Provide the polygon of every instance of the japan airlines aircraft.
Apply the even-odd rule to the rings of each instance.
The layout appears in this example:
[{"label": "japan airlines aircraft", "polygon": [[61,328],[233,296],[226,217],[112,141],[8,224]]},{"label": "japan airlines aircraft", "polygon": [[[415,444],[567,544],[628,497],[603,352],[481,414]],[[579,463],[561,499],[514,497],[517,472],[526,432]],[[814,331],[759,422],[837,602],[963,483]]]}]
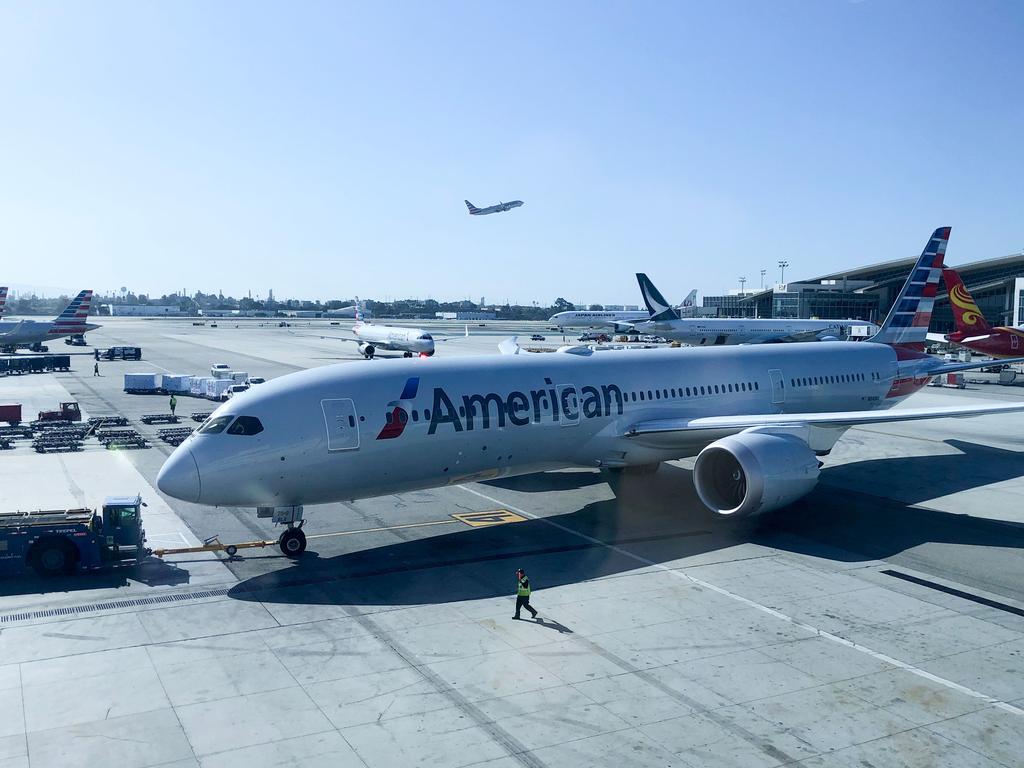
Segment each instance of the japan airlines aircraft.
[{"label": "japan airlines aircraft", "polygon": [[[402,352],[404,357],[408,358],[417,355],[421,357],[432,357],[435,352],[435,342],[448,341],[459,337],[445,337],[436,339],[429,333],[421,329],[364,323],[361,307],[356,309],[356,321],[352,328],[353,337],[326,335],[318,337],[324,339],[355,342],[366,359],[372,359],[377,351],[381,350]],[[464,336],[469,336],[467,324]]]},{"label": "japan airlines aircraft", "polygon": [[705,346],[847,339],[854,326],[863,327],[870,333],[876,332],[878,327],[866,321],[846,320],[683,318],[677,310],[669,306],[660,292],[645,274],[637,273],[637,279],[649,313],[648,321],[632,323],[634,331],[657,335],[693,346]]},{"label": "japan airlines aircraft", "polygon": [[45,341],[60,337],[81,334],[101,326],[86,322],[93,294],[92,290],[83,290],[78,295],[58,317],[51,321],[22,320],[17,322],[0,322],[0,347],[12,350],[22,346],[39,349]]},{"label": "japan airlines aircraft", "polygon": [[501,212],[506,212],[514,208],[521,207],[524,201],[516,200],[508,202],[499,202],[499,204],[490,206],[483,208],[476,208],[469,200],[464,200],[470,215],[478,216],[491,214]]},{"label": "japan airlines aircraft", "polygon": [[956,331],[944,337],[948,341],[996,358],[1005,358],[1016,357],[1024,354],[1024,328],[1002,326],[994,327],[989,324],[963,282],[958,272],[952,269],[943,269],[943,275],[956,325]]},{"label": "japan airlines aircraft", "polygon": [[697,455],[693,474],[699,498],[714,512],[733,519],[756,515],[790,504],[811,491],[819,478],[819,456],[826,455],[848,428],[866,424],[1023,411],[1022,403],[889,410],[940,374],[979,366],[972,364],[947,364],[922,352],[950,229],[934,232],[879,332],[870,341],[597,352],[580,346],[556,353],[399,360],[381,366],[333,365],[293,373],[239,394],[224,404],[168,458],[156,480],[162,493],[196,504],[271,507],[276,520],[290,524],[280,543],[286,554],[297,555],[306,545],[301,529],[302,505],[335,502],[575,466],[620,469]]},{"label": "japan airlines aircraft", "polygon": [[[549,318],[549,323],[557,326],[561,329],[572,327],[605,328],[613,328],[618,331],[631,331],[635,323],[650,320],[650,312],[646,311],[620,310],[570,310],[557,313]],[[687,296],[683,303],[676,308],[682,311],[694,307],[697,291],[693,288]]]}]

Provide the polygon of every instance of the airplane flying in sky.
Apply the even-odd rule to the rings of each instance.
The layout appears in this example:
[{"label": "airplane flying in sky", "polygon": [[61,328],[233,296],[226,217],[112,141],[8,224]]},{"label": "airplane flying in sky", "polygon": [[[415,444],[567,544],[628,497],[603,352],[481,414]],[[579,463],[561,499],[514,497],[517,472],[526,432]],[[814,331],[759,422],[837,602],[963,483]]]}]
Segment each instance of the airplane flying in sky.
[{"label": "airplane flying in sky", "polygon": [[[378,350],[399,351],[407,358],[417,355],[423,357],[433,356],[435,352],[435,343],[464,337],[450,336],[435,339],[431,334],[422,329],[366,323],[363,318],[362,309],[356,308],[356,321],[352,328],[353,337],[330,335],[323,335],[318,338],[355,342],[366,359],[372,359]],[[467,324],[464,336],[469,336]]]},{"label": "airplane flying in sky", "polygon": [[770,319],[738,318],[684,318],[678,310],[670,306],[646,274],[637,272],[636,276],[649,314],[648,320],[633,323],[632,328],[637,332],[657,335],[693,346],[705,346],[827,340],[836,340],[848,337],[854,327],[860,327],[866,336],[877,331],[879,327],[867,321],[849,320]]},{"label": "airplane flying in sky", "polygon": [[[635,323],[651,319],[649,311],[625,310],[570,310],[557,313],[549,318],[548,322],[562,329],[573,327],[602,328],[613,328],[618,331],[631,331]],[[694,307],[697,291],[693,288],[682,303],[676,308],[682,311]]]},{"label": "airplane flying in sky", "polygon": [[956,331],[944,337],[948,341],[997,358],[1017,357],[1024,354],[1024,328],[1005,326],[994,327],[989,324],[963,282],[958,272],[952,269],[943,269],[943,275],[956,325]]},{"label": "airplane flying in sky", "polygon": [[0,322],[0,348],[11,350],[26,346],[32,349],[39,350],[46,341],[66,336],[81,334],[101,326],[86,322],[93,294],[93,290],[82,290],[61,314],[51,321],[24,320]]},{"label": "airplane flying in sky", "polygon": [[1024,411],[1024,402],[889,410],[939,375],[983,364],[948,364],[922,351],[950,230],[941,227],[931,237],[879,332],[867,341],[596,352],[584,347],[568,347],[557,353],[446,357],[436,361],[398,360],[379,366],[331,365],[294,373],[241,393],[218,408],[167,460],[156,479],[161,492],[195,504],[271,507],[276,521],[289,524],[279,543],[285,554],[298,555],[306,546],[301,527],[303,505],[328,503],[575,466],[646,470],[663,461],[696,455],[693,477],[701,502],[720,515],[738,519],[786,506],[810,492],[819,479],[819,456],[827,455],[847,429],[867,424]]},{"label": "airplane flying in sky", "polygon": [[523,201],[517,200],[505,202],[483,208],[476,208],[469,200],[464,200],[470,214],[475,216],[493,214],[493,213],[506,212],[514,208],[520,207],[524,204]]}]

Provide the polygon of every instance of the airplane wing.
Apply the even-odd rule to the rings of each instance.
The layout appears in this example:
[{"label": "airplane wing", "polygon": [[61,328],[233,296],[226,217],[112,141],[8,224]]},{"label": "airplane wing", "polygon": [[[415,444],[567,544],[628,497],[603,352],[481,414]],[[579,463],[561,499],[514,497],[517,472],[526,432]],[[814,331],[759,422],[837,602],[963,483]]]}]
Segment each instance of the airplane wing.
[{"label": "airplane wing", "polygon": [[518,336],[513,336],[500,342],[498,346],[499,352],[504,355],[515,354],[520,354],[522,350],[518,343]]},{"label": "airplane wing", "polygon": [[929,369],[927,376],[934,376],[961,371],[981,368],[996,365],[1016,364],[1024,361],[1024,357],[1017,357],[1019,358],[993,359],[981,361],[975,361],[967,363],[954,363],[944,364],[934,369]]},{"label": "airplane wing", "polygon": [[301,337],[339,341],[346,341],[359,343],[364,341],[366,341],[353,336],[323,335],[297,333],[289,331],[290,335]]},{"label": "airplane wing", "polygon": [[932,333],[928,333],[926,336],[927,341],[939,343],[948,343],[948,340],[944,334]]},{"label": "airplane wing", "polygon": [[433,339],[436,342],[443,342],[463,339],[469,337],[468,325],[466,325],[464,334],[460,336],[434,336]]},{"label": "airplane wing", "polygon": [[662,419],[640,422],[631,426],[626,433],[626,437],[678,433],[694,433],[704,431],[739,430],[757,427],[786,426],[814,426],[830,428],[846,428],[868,424],[901,422],[928,419],[967,417],[1008,412],[1024,412],[1024,403],[998,403],[1000,404],[923,408],[902,408],[879,411],[863,411],[722,416],[702,417],[690,419]]}]

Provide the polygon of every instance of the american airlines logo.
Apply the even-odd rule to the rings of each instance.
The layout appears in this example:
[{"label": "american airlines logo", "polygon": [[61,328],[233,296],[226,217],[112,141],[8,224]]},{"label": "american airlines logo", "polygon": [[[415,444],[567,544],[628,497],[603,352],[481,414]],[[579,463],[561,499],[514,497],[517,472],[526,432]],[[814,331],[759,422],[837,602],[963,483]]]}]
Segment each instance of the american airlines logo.
[{"label": "american airlines logo", "polygon": [[[434,387],[432,406],[424,418],[428,425],[427,434],[432,436],[441,428],[450,428],[455,432],[526,426],[543,422],[574,424],[583,419],[594,419],[623,414],[624,395],[617,385],[584,386],[578,389],[573,385],[555,385],[550,378],[544,378],[545,388],[523,391],[514,390],[504,395],[494,392],[465,395],[452,397],[443,387]],[[418,376],[407,380],[400,400],[389,402],[387,423],[377,436],[377,440],[397,438],[403,433],[413,409],[410,402],[416,395],[419,383]]]}]

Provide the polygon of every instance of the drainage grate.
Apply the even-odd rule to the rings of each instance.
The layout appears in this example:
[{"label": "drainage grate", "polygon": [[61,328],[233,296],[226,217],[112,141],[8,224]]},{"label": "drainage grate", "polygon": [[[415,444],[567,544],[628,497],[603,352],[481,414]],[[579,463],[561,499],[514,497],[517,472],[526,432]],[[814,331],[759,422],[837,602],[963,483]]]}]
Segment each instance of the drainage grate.
[{"label": "drainage grate", "polygon": [[226,596],[230,590],[226,588],[183,593],[166,594],[157,596],[133,599],[111,601],[86,605],[65,607],[35,611],[0,615],[0,624],[4,624],[19,621],[80,614],[84,614],[102,611],[195,600],[213,597]]},{"label": "drainage grate", "polygon": [[950,587],[931,581],[889,569],[881,570],[881,573],[909,582],[923,586],[982,605],[1020,616],[1024,616],[1024,609]]}]

